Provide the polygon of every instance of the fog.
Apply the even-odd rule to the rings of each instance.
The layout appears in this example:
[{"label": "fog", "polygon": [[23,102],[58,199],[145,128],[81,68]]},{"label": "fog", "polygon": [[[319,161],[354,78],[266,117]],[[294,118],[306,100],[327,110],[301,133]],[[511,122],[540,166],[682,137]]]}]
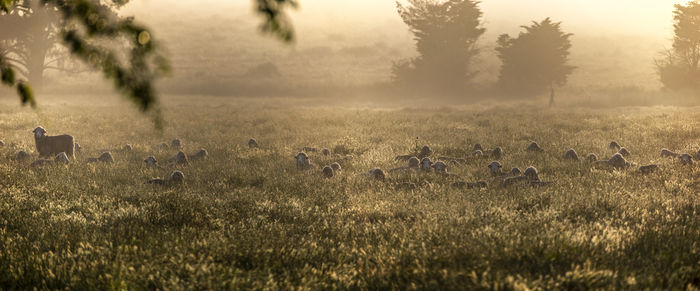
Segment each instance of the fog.
[{"label": "fog", "polygon": [[[393,63],[416,55],[413,37],[396,12],[396,2],[386,0],[301,0],[299,9],[290,11],[296,33],[296,42],[287,45],[259,31],[260,18],[253,14],[252,1],[242,0],[167,1],[163,0],[135,0],[121,10],[121,15],[134,15],[137,20],[150,26],[156,38],[164,44],[174,69],[172,75],[159,83],[160,91],[171,94],[198,94],[244,96],[328,95],[362,88],[382,86],[390,81]],[[475,80],[484,85],[497,80],[500,63],[494,51],[496,38],[503,33],[517,35],[523,25],[548,17],[561,22],[564,32],[573,33],[570,63],[577,67],[565,88],[574,91],[616,88],[634,88],[638,90],[656,90],[661,87],[653,61],[665,49],[671,46],[673,4],[683,1],[609,1],[557,0],[529,1],[487,0],[480,4],[486,34],[478,41],[482,50],[474,67],[478,74]],[[98,75],[70,77],[54,73],[47,76],[49,87],[70,91],[85,87],[85,79],[90,84],[101,81]]]}]

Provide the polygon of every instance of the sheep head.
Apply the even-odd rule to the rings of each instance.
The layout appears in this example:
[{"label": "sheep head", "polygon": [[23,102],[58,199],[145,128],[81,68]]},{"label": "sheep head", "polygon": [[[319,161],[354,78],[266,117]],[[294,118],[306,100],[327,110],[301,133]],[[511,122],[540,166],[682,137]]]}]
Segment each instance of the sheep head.
[{"label": "sheep head", "polygon": [[43,127],[40,126],[36,128],[33,131],[35,138],[40,138],[45,136],[47,132]]}]

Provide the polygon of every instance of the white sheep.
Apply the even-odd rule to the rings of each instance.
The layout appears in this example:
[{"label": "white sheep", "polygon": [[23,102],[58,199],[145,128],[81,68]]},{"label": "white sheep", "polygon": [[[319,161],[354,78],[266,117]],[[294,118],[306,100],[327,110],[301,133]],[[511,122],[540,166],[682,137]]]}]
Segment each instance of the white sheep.
[{"label": "white sheep", "polygon": [[483,152],[484,150],[484,149],[481,144],[478,143],[474,145],[472,149],[473,152],[479,151]]},{"label": "white sheep", "polygon": [[421,167],[420,165],[421,170],[426,171],[431,171],[432,167],[432,162],[429,157],[425,157],[421,159]]},{"label": "white sheep", "polygon": [[441,161],[437,161],[431,166],[435,171],[436,173],[441,174],[447,174],[447,171],[448,167],[445,163]]},{"label": "white sheep", "polygon": [[619,149],[618,152],[619,153],[624,157],[627,158],[631,155],[629,151],[625,148],[623,147]]},{"label": "white sheep", "polygon": [[75,146],[74,138],[70,135],[48,136],[46,135],[47,131],[43,127],[38,127],[33,130],[35,139],[36,147],[41,157],[47,157],[56,155],[64,151],[69,158],[75,158],[74,152]]},{"label": "white sheep", "polygon": [[659,166],[655,164],[649,164],[651,165],[640,166],[639,168],[639,172],[641,172],[643,174],[649,174],[659,170]]},{"label": "white sheep", "polygon": [[399,171],[412,170],[420,168],[420,164],[421,164],[420,160],[416,157],[410,157],[408,160],[407,164],[409,165],[401,167],[400,167],[389,170],[389,173],[391,173]]},{"label": "white sheep", "polygon": [[256,139],[254,138],[250,138],[248,142],[249,149],[250,148],[259,148],[259,145]]},{"label": "white sheep", "polygon": [[326,178],[332,178],[334,175],[334,171],[332,167],[330,166],[325,166],[322,170],[322,175]]},{"label": "white sheep", "polygon": [[520,169],[516,167],[514,167],[514,169],[513,167],[509,173],[510,175],[515,176],[521,175],[522,173]]},{"label": "white sheep", "polygon": [[114,159],[111,153],[112,152],[105,152],[101,154],[97,159],[99,162],[108,163],[113,163],[114,161]]},{"label": "white sheep", "polygon": [[538,170],[533,166],[529,166],[525,171],[523,175],[529,179],[531,181],[539,181],[539,175]]},{"label": "white sheep", "polygon": [[184,152],[180,151],[174,156],[168,160],[168,163],[172,163],[180,165],[185,165],[189,164],[189,160],[187,156]]},{"label": "white sheep", "polygon": [[184,183],[184,178],[185,180],[184,174],[180,171],[176,170],[170,175],[169,179],[159,179],[161,178],[152,179],[146,182],[146,184],[158,185],[167,186],[180,185]]},{"label": "white sheep", "polygon": [[608,161],[607,164],[612,167],[616,169],[620,169],[629,168],[632,164],[625,159],[620,153],[617,153],[611,157]]},{"label": "white sheep", "polygon": [[490,171],[493,176],[500,176],[502,175],[501,168],[502,170],[502,166],[501,163],[497,161],[494,161],[488,165],[488,167]]},{"label": "white sheep", "polygon": [[202,148],[198,152],[188,156],[189,159],[193,161],[196,160],[203,160],[207,158],[208,156],[208,152],[207,150]]},{"label": "white sheep", "polygon": [[578,155],[574,149],[569,149],[564,153],[563,158],[569,160],[576,160],[576,161],[580,160]]},{"label": "white sheep", "polygon": [[434,152],[433,150],[430,146],[426,145],[424,145],[421,149],[420,153],[418,154],[418,158],[420,159],[431,156]]},{"label": "white sheep", "polygon": [[544,150],[540,147],[538,143],[534,141],[532,141],[528,146],[526,149],[526,151],[533,152],[544,152]]},{"label": "white sheep", "polygon": [[182,141],[180,139],[176,138],[172,140],[170,145],[171,147],[171,148],[179,150],[182,149]]},{"label": "white sheep", "polygon": [[594,162],[598,161],[598,159],[597,155],[596,155],[592,153],[588,155],[587,155],[585,159],[586,161],[590,163],[594,163]]},{"label": "white sheep", "polygon": [[477,158],[485,157],[484,156],[484,154],[482,150],[477,150],[473,151],[472,155]]},{"label": "white sheep", "polygon": [[504,152],[501,147],[497,147],[493,149],[491,149],[486,151],[486,154],[490,156],[491,158],[496,159],[500,159],[505,155]]},{"label": "white sheep", "polygon": [[338,162],[335,162],[330,165],[331,167],[334,171],[334,173],[336,173],[342,171],[342,167],[341,166]]},{"label": "white sheep", "polygon": [[679,154],[675,152],[669,150],[665,148],[662,148],[660,156],[663,157],[671,157],[675,158],[679,156]]},{"label": "white sheep", "polygon": [[616,150],[620,150],[621,148],[621,146],[615,141],[611,141],[608,147],[609,149]]},{"label": "white sheep", "polygon": [[158,161],[152,156],[148,156],[144,161],[146,164],[147,168],[149,168],[157,166]]},{"label": "white sheep", "polygon": [[379,168],[374,168],[370,170],[369,171],[369,177],[370,177],[376,180],[384,181],[386,176],[384,172],[384,171]]},{"label": "white sheep", "polygon": [[30,155],[26,152],[23,150],[19,150],[16,155],[15,158],[16,161],[21,162],[25,161],[30,158]]},{"label": "white sheep", "polygon": [[295,157],[296,161],[296,168],[300,170],[308,170],[314,167],[313,166],[313,165],[309,159],[307,154],[303,152],[299,152]]},{"label": "white sheep", "polygon": [[679,155],[679,159],[682,165],[692,165],[694,164],[693,157],[686,153],[684,153]]}]

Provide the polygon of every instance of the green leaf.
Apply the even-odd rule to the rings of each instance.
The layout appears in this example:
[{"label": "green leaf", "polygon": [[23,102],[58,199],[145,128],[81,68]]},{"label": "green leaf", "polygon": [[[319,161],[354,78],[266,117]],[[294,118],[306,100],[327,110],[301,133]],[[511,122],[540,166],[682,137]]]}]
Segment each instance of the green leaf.
[{"label": "green leaf", "polygon": [[11,5],[12,5],[15,0],[0,0],[0,11],[5,11],[3,12],[9,13]]},{"label": "green leaf", "polygon": [[30,106],[34,108],[36,107],[36,103],[33,92],[30,86],[23,82],[21,82],[17,84],[17,89],[18,93],[20,96],[22,104],[23,105],[29,104]]},{"label": "green leaf", "polygon": [[0,69],[1,80],[3,84],[10,86],[14,85],[15,81],[15,77],[14,70],[12,70],[12,68],[8,66],[9,67],[4,67]]}]

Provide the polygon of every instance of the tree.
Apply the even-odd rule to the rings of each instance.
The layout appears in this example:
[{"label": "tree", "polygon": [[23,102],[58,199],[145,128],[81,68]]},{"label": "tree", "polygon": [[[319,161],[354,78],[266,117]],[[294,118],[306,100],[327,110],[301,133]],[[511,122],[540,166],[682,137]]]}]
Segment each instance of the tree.
[{"label": "tree", "polygon": [[700,88],[700,70],[698,66],[700,62],[700,2],[696,1],[687,2],[687,5],[676,4],[673,14],[674,24],[674,35],[672,48],[666,51],[663,59],[656,61],[657,71],[661,81],[665,88],[674,90],[681,89],[696,89]]},{"label": "tree", "polygon": [[530,97],[550,91],[550,105],[554,100],[554,87],[566,84],[568,77],[576,68],[567,64],[571,46],[570,38],[573,34],[565,33],[561,30],[561,22],[552,22],[549,17],[540,22],[533,21],[532,26],[521,26],[525,30],[519,33],[518,38],[513,38],[506,34],[501,35],[497,41],[497,52],[502,64],[497,85],[501,92],[513,97]]},{"label": "tree", "polygon": [[[116,89],[146,112],[153,108],[157,103],[157,97],[153,85],[154,81],[169,71],[169,63],[161,53],[161,48],[149,29],[138,23],[131,17],[121,17],[115,14],[113,8],[125,5],[129,0],[0,0],[0,19],[10,21],[23,16],[20,7],[25,4],[29,4],[34,13],[44,11],[56,17],[56,36],[71,55],[91,67],[102,72],[104,77],[113,81]],[[287,8],[298,6],[296,0],[255,0],[256,10],[264,19],[261,31],[273,34],[288,43],[294,39],[293,29],[284,12]],[[13,46],[19,42],[0,43],[0,79],[4,85],[16,88],[23,104],[36,105],[32,91],[27,79],[19,77],[17,71],[26,77],[30,72],[24,72],[20,62],[13,55]],[[16,22],[12,29],[0,29],[0,39],[10,39],[34,28],[32,23]],[[159,111],[154,110],[157,127],[161,121]]]},{"label": "tree", "polygon": [[442,2],[438,2],[431,0],[408,0],[410,5],[405,6],[397,1],[397,8],[399,14],[414,36],[418,57],[401,61],[395,64],[393,70],[393,78],[399,84],[419,89],[425,89],[442,93],[459,93],[465,88],[474,75],[471,65],[478,52],[477,41],[486,31],[481,26],[482,13],[478,6],[479,2],[471,0],[450,0]]}]

